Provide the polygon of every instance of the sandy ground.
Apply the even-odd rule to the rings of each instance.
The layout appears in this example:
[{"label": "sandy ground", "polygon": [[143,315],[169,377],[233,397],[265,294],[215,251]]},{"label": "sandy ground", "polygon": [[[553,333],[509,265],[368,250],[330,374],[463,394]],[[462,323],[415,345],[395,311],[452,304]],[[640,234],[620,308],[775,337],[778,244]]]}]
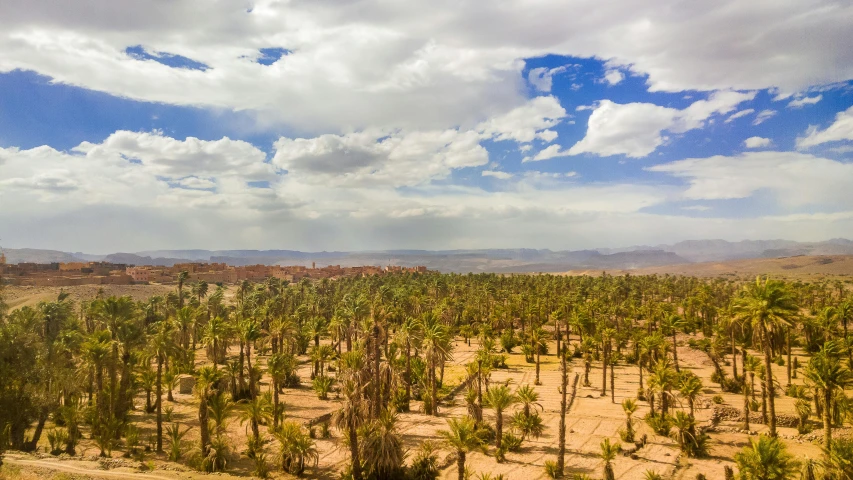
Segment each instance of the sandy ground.
[{"label": "sandy ground", "polygon": [[[804,256],[777,258],[737,260],[722,262],[708,262],[649,267],[630,270],[608,270],[607,273],[613,275],[623,275],[627,273],[634,275],[672,274],[705,277],[753,278],[757,275],[769,275],[775,278],[818,281],[824,279],[853,281],[853,255],[835,255],[833,256]],[[564,273],[568,275],[599,275],[603,272],[599,270],[575,270]]]},{"label": "sandy ground", "polygon": [[[600,479],[603,465],[597,455],[603,438],[619,441],[618,431],[626,423],[620,402],[635,395],[638,387],[637,367],[630,365],[617,367],[615,401],[600,396],[601,378],[600,365],[596,365],[589,374],[593,387],[583,387],[581,378],[576,399],[567,419],[567,466],[570,474],[585,473]],[[722,422],[722,431],[711,433],[710,457],[683,461],[673,439],[654,435],[642,421],[637,423],[638,437],[645,433],[649,435],[649,444],[638,452],[636,459],[620,455],[614,462],[616,477],[621,480],[641,480],[647,470],[653,470],[669,478],[692,480],[697,473],[703,473],[710,479],[723,478],[724,465],[734,466],[733,454],[748,443],[748,434],[736,432],[738,424]],[[544,461],[556,459],[559,416],[559,366],[554,355],[542,356],[541,385],[533,387],[539,392],[546,431],[541,438],[528,440],[520,452],[507,454],[505,463],[496,463],[491,446],[488,456],[473,452],[466,463],[473,473],[505,474],[508,479],[544,479]],[[51,470],[77,474],[87,473],[84,478],[132,478],[151,479],[196,478],[205,476],[189,471],[173,471],[175,467],[161,456],[149,454],[147,460],[154,460],[155,470],[136,474],[132,468],[103,471],[91,460],[61,460],[12,454],[7,461],[21,472]],[[421,405],[413,401],[412,412],[400,415],[400,428],[406,447],[412,451],[425,440],[438,438],[436,431],[446,428],[446,418],[467,414],[461,395],[440,407],[440,417],[432,417],[420,413]],[[711,397],[720,394],[726,403],[740,408],[741,395],[723,393],[709,380],[713,369],[705,354],[686,348],[687,337],[682,337],[678,353],[681,367],[700,375],[706,388],[695,409],[699,423],[707,422],[712,412]],[[287,389],[282,397],[286,405],[286,418],[304,423],[335,410],[338,404],[333,395],[328,401],[319,400],[308,387],[309,367],[306,359],[298,371],[304,382],[301,388]],[[333,430],[333,438],[316,440],[320,457],[319,468],[308,471],[307,478],[333,479],[348,464],[347,451],[340,443],[340,432]],[[252,462],[240,454],[245,448],[247,425],[241,425],[235,415],[229,422],[227,431],[234,453],[226,476],[250,476]],[[164,407],[172,409],[171,420],[193,427],[185,439],[195,446],[198,436],[195,398],[175,392],[175,402],[164,402]],[[534,364],[527,364],[520,352],[510,356],[508,369],[493,371],[492,382],[509,382],[513,386],[534,384]],[[469,347],[458,340],[454,353],[454,357],[445,374],[447,384],[458,383],[462,373],[462,365],[471,360],[476,348],[476,341]],[[796,437],[795,429],[780,428],[780,434],[798,457],[819,457],[821,448],[816,444]],[[144,443],[154,432],[154,415],[143,414],[144,395],[136,399],[137,410],[132,414],[143,427],[141,437]],[[90,459],[99,452],[91,440],[83,440],[80,447],[81,457]],[[777,399],[777,412],[793,413],[793,400],[784,396]],[[442,479],[456,479],[455,464],[451,464],[442,473]],[[783,386],[786,382],[785,367],[774,366],[774,373]],[[635,418],[640,418],[648,412],[648,404],[641,402]],[[573,369],[582,376],[582,362],[575,359]],[[493,424],[494,412],[486,408],[485,419]],[[273,459],[276,445],[272,444],[267,447]],[[753,425],[757,432],[767,431],[763,425]],[[516,407],[505,413],[507,420]],[[441,460],[451,453],[443,450]],[[120,457],[120,448],[112,456]]]},{"label": "sandy ground", "polygon": [[56,300],[59,294],[63,292],[70,294],[70,298],[79,304],[80,300],[89,300],[96,297],[100,293],[106,296],[119,296],[128,295],[137,300],[146,300],[153,295],[164,295],[175,290],[175,285],[78,285],[80,286],[56,287],[14,286],[4,286],[3,295],[8,305],[13,309],[25,306],[34,306],[40,302]]}]

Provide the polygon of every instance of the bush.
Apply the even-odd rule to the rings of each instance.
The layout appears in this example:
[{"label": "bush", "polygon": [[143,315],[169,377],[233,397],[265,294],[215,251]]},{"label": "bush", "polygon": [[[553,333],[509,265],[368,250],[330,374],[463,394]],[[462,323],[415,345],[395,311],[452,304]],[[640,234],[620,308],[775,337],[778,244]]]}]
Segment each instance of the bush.
[{"label": "bush", "polygon": [[223,435],[217,435],[211,440],[210,449],[208,455],[201,459],[200,466],[201,470],[208,473],[225,471],[229,452],[229,447],[227,441]]},{"label": "bush", "polygon": [[555,479],[561,477],[561,472],[558,471],[558,466],[556,462],[551,460],[545,462],[544,468],[546,475],[550,478]]},{"label": "bush", "polygon": [[712,398],[712,402],[719,405],[724,403],[724,400],[722,396],[720,395],[714,395]]},{"label": "bush", "polygon": [[326,439],[331,438],[331,430],[329,422],[325,422],[320,425],[320,436],[321,438]]},{"label": "bush", "polygon": [[63,452],[68,441],[68,433],[66,429],[62,428],[54,428],[47,433],[48,441],[50,445],[50,455],[58,455]]},{"label": "bush", "polygon": [[254,469],[252,473],[255,476],[264,479],[269,477],[269,467],[266,461],[266,452],[260,451],[255,453],[254,460]]},{"label": "bush", "polygon": [[503,434],[502,441],[502,447],[505,447],[507,451],[512,452],[517,452],[521,447],[523,441],[521,437],[511,431]]},{"label": "bush", "polygon": [[644,474],[644,480],[663,480],[663,476],[660,474],[652,470],[646,470]]},{"label": "bush", "polygon": [[412,462],[409,472],[409,478],[412,480],[435,480],[439,477],[438,458],[436,453],[439,447],[431,441],[425,441],[419,448]]},{"label": "bush", "polygon": [[513,349],[517,346],[519,342],[514,333],[513,329],[505,329],[500,338],[501,345],[504,352],[511,354]]},{"label": "bush", "polygon": [[657,434],[663,436],[669,436],[671,428],[671,424],[670,419],[664,416],[660,415],[650,416],[652,415],[647,415],[645,419],[648,426]]},{"label": "bush", "polygon": [[313,384],[313,388],[319,399],[324,400],[328,400],[328,393],[331,391],[334,380],[332,377],[324,376],[319,376],[314,379]]}]

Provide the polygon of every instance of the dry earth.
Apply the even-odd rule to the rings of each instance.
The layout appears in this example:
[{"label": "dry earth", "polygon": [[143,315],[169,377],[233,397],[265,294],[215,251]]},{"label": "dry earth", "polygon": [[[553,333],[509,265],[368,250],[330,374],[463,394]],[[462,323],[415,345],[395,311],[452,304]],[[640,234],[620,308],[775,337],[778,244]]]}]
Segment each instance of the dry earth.
[{"label": "dry earth", "polygon": [[[638,387],[638,372],[635,366],[617,366],[615,404],[608,395],[601,398],[601,368],[596,365],[590,373],[591,387],[583,387],[583,378],[578,385],[577,397],[567,419],[567,465],[570,473],[585,473],[595,478],[601,478],[602,462],[597,455],[601,441],[606,437],[616,442],[626,419],[619,402],[635,395]],[[733,454],[748,443],[749,435],[740,432],[737,424],[725,421],[711,434],[710,457],[701,459],[681,460],[676,443],[672,439],[655,435],[642,421],[637,423],[638,435],[649,434],[649,444],[637,452],[636,457],[619,456],[614,463],[616,477],[621,480],[641,480],[647,470],[654,470],[669,478],[692,480],[699,472],[711,479],[723,478],[724,465],[734,466]],[[535,387],[540,394],[543,419],[547,427],[541,438],[527,441],[521,452],[508,454],[505,463],[497,463],[492,455],[471,454],[467,464],[472,472],[503,474],[509,479],[545,479],[544,462],[556,458],[559,415],[559,367],[554,354],[542,358],[541,385]],[[155,480],[206,477],[183,467],[165,461],[163,456],[149,454],[147,461],[153,461],[154,471],[138,473],[137,462],[126,461],[128,466],[104,471],[95,460],[98,450],[91,440],[85,439],[80,447],[81,458],[60,460],[42,454],[37,457],[14,453],[7,456],[6,478],[26,478],[34,473],[38,478],[52,478],[44,472],[66,473],[75,478],[135,478]],[[421,414],[419,402],[414,402],[412,413],[401,414],[399,426],[407,448],[412,451],[425,440],[438,438],[436,432],[446,427],[447,417],[465,415],[467,410],[459,394],[441,408],[439,418]],[[691,370],[702,378],[706,388],[695,412],[700,424],[707,424],[712,414],[712,397],[719,394],[727,404],[740,408],[743,399],[740,395],[723,393],[709,381],[713,368],[705,354],[686,348],[688,336],[679,339],[679,357],[681,368]],[[337,405],[337,400],[320,401],[308,387],[309,366],[306,359],[298,370],[305,386],[287,390],[282,398],[286,405],[286,418],[305,423],[334,411]],[[320,456],[319,467],[308,471],[307,478],[334,479],[347,463],[347,450],[340,445],[340,433],[333,429],[333,438],[316,440]],[[245,449],[246,427],[233,416],[226,431],[234,448],[234,457],[228,466],[229,474],[222,477],[250,476],[252,463],[239,453]],[[165,409],[172,409],[171,420],[193,427],[185,440],[195,444],[198,437],[195,398],[175,392],[175,402],[165,402]],[[535,383],[534,365],[525,363],[523,355],[517,353],[510,356],[509,369],[493,371],[492,382],[508,382],[515,386]],[[462,377],[464,364],[472,359],[477,346],[475,341],[470,347],[458,340],[453,360],[446,369],[445,379],[448,384],[458,384]],[[794,428],[780,428],[780,435],[797,456],[819,457],[821,448],[811,440],[798,436]],[[141,437],[145,442],[154,431],[154,416],[142,413],[145,395],[139,395],[133,415],[142,430]],[[794,411],[792,399],[783,396],[777,400],[777,412],[790,415]],[[456,479],[455,464],[449,464],[442,472],[442,479]],[[786,382],[785,367],[774,366],[774,373],[783,386]],[[641,402],[636,417],[640,418],[648,412],[648,404]],[[582,363],[575,359],[573,370],[582,376]],[[486,420],[494,422],[493,411],[486,409]],[[767,430],[764,425],[752,425],[758,433]],[[284,478],[288,476],[275,472],[274,477]],[[443,450],[441,460],[451,453]],[[801,365],[805,364],[806,357],[800,357]],[[114,458],[122,454],[116,450]],[[268,448],[273,453],[274,444]]]},{"label": "dry earth", "polygon": [[[713,262],[693,263],[641,268],[628,270],[608,270],[607,273],[613,275],[623,275],[627,273],[634,275],[656,275],[670,274],[702,277],[745,278],[753,278],[757,275],[769,275],[773,277],[792,280],[815,281],[823,279],[844,280],[853,282],[853,255],[835,255],[833,256],[802,256],[775,258],[735,260],[723,262]],[[563,274],[570,275],[601,275],[602,270],[571,270]]]}]

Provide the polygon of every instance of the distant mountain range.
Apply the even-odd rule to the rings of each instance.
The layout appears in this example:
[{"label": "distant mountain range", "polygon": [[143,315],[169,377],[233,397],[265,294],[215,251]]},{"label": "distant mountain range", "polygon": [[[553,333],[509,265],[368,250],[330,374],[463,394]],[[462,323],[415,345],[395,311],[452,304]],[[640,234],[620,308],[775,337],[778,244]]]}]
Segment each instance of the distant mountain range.
[{"label": "distant mountain range", "polygon": [[730,242],[722,240],[690,240],[669,245],[637,246],[614,249],[602,249],[570,251],[554,251],[546,249],[485,249],[463,250],[397,250],[350,252],[306,252],[286,250],[160,250],[102,255],[31,249],[4,249],[8,263],[32,262],[38,263],[92,261],[105,261],[125,264],[170,266],[176,263],[193,262],[223,262],[232,265],[249,265],[254,264],[309,265],[315,261],[317,266],[332,265],[351,266],[370,265],[394,265],[407,266],[424,265],[433,270],[462,273],[473,272],[558,272],[582,269],[623,270],[697,262],[711,262],[755,258],[771,258],[804,255],[853,255],[853,241],[845,239],[834,239],[821,242],[799,242],[783,240],[769,240]]}]

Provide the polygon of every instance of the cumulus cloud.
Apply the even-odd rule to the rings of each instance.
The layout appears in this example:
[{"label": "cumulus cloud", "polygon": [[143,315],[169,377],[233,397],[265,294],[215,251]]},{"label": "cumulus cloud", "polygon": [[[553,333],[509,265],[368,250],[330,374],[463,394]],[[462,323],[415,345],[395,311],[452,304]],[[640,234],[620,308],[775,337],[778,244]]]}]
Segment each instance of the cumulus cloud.
[{"label": "cumulus cloud", "polygon": [[853,198],[849,194],[850,180],[853,176],[853,165],[811,155],[793,152],[749,152],[734,156],[715,156],[707,158],[688,159],[646,168],[650,171],[662,172],[687,180],[689,186],[684,193],[684,198],[694,200],[712,200],[746,198],[762,191],[772,194],[780,204],[789,206],[820,205],[836,208],[853,208]]},{"label": "cumulus cloud", "polygon": [[804,149],[826,143],[847,140],[853,140],[853,106],[846,110],[836,114],[835,120],[830,126],[821,131],[817,126],[811,126],[803,137],[799,137],[796,144],[798,149]]},{"label": "cumulus cloud", "polygon": [[772,143],[771,139],[755,136],[747,138],[743,143],[745,147],[749,149],[764,148],[769,147]]},{"label": "cumulus cloud", "polygon": [[788,103],[787,107],[792,108],[801,108],[807,105],[812,105],[817,103],[822,100],[822,95],[819,95],[812,97],[807,96],[795,99]]},{"label": "cumulus cloud", "polygon": [[[609,66],[645,76],[651,91],[665,91],[778,88],[786,93],[853,78],[853,53],[847,46],[853,6],[828,0],[764,2],[759,6],[749,2],[685,2],[666,0],[649,8],[648,2],[527,2],[521,1],[465,5],[443,2],[413,2],[391,9],[379,0],[325,3],[258,0],[248,9],[244,3],[219,2],[200,8],[193,0],[174,0],[153,9],[146,3],[96,0],[83,10],[67,2],[36,0],[28,2],[5,2],[0,9],[0,73],[18,69],[35,71],[59,82],[144,101],[253,111],[311,132],[344,132],[374,127],[442,129],[480,121],[523,104],[525,93],[521,86],[525,59],[550,54],[607,58]],[[175,68],[126,50],[136,46],[159,55],[183,56],[209,69]],[[271,64],[259,63],[262,48],[286,48],[290,53]],[[547,71],[532,76],[545,92]]]},{"label": "cumulus cloud", "polygon": [[[699,100],[682,110],[645,103],[618,104],[608,100],[602,100],[591,114],[585,137],[566,151],[566,155],[577,155],[583,153],[590,153],[602,156],[608,156],[620,154],[636,158],[647,156],[669,139],[664,132],[681,133],[702,127],[712,115],[729,113],[735,109],[737,105],[754,97],[754,92],[744,92],[724,91],[714,93],[705,100]],[[556,156],[557,151],[551,151],[552,156]]]},{"label": "cumulus cloud", "polygon": [[624,79],[624,75],[621,71],[617,70],[608,70],[604,76],[604,81],[610,85],[615,85],[619,83]]},{"label": "cumulus cloud", "polygon": [[525,104],[506,113],[489,119],[479,124],[475,129],[488,137],[493,137],[496,141],[511,140],[522,143],[529,143],[538,137],[550,142],[557,136],[555,131],[544,132],[557,125],[568,114],[556,98],[552,96],[540,96],[532,99]]},{"label": "cumulus cloud", "polygon": [[556,67],[551,69],[543,67],[531,69],[528,73],[528,82],[541,92],[550,92],[552,87],[553,76],[566,71],[567,66]]}]

